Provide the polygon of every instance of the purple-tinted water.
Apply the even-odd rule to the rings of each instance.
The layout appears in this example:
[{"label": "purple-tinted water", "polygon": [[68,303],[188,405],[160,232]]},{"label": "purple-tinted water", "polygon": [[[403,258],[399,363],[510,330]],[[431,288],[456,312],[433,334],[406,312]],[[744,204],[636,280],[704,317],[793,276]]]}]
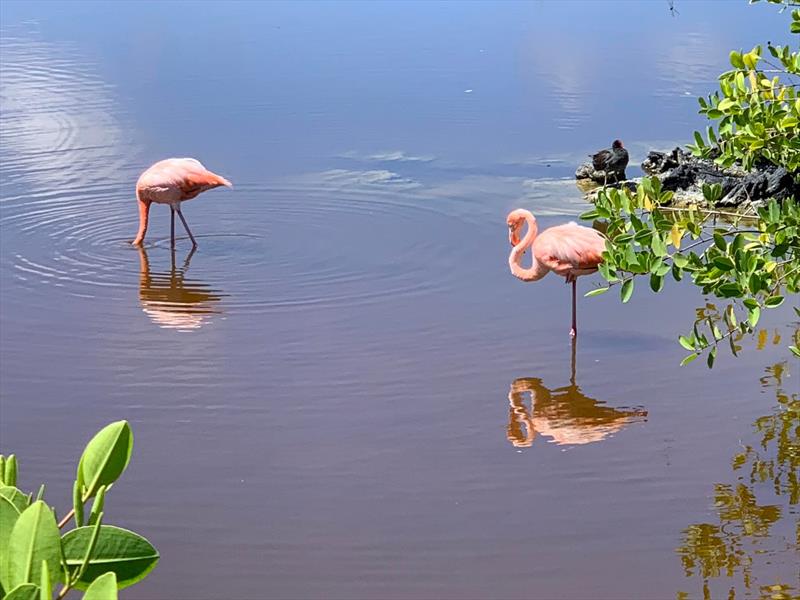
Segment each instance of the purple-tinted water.
[{"label": "purple-tinted water", "polygon": [[[797,325],[788,306],[764,314],[761,337],[746,341],[740,359],[721,354],[712,372],[698,362],[681,369],[677,335],[686,331],[704,300],[691,286],[671,285],[659,296],[641,286],[627,306],[611,295],[581,300],[574,376],[569,338],[569,289],[555,276],[527,286],[508,274],[505,214],[514,207],[530,208],[544,227],[575,218],[586,206],[570,175],[585,155],[620,136],[637,164],[651,147],[671,148],[702,125],[694,98],[712,90],[731,49],[779,39],[789,27],[774,7],[676,2],[680,15],[671,17],[667,3],[26,3],[0,5],[0,227],[0,371],[2,451],[18,453],[25,488],[48,482],[48,501],[67,510],[75,464],[86,440],[105,423],[125,417],[132,423],[136,442],[132,464],[107,499],[107,520],[143,533],[161,550],[161,562],[146,581],[122,593],[127,598],[644,598],[702,597],[704,577],[714,596],[759,597],[777,583],[800,587],[797,569],[798,498],[768,478],[754,481],[736,456],[764,439],[753,422],[787,414],[798,376],[785,345]],[[211,191],[185,207],[201,247],[192,256],[184,238],[174,259],[168,249],[168,212],[154,208],[149,243],[143,254],[125,244],[137,229],[133,182],[151,162],[169,156],[194,156],[235,183],[235,189]],[[779,460],[798,451],[790,429],[781,451],[768,439],[758,460]],[[778,507],[767,527],[735,537],[765,507]],[[731,547],[732,575],[713,570],[721,539]]]}]

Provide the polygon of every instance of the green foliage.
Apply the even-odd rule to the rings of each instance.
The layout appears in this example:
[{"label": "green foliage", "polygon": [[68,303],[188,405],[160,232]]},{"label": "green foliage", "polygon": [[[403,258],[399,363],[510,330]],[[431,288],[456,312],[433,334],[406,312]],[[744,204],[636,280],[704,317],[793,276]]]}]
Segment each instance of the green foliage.
[{"label": "green foliage", "polygon": [[[688,364],[707,351],[707,365],[713,366],[719,345],[725,341],[735,355],[739,351],[736,342],[745,334],[751,333],[759,321],[762,310],[776,308],[785,302],[785,293],[796,294],[800,288],[800,204],[789,199],[780,204],[774,201],[759,209],[757,217],[714,212],[694,208],[678,209],[666,206],[672,199],[672,192],[663,191],[657,178],[644,178],[634,194],[627,189],[600,189],[593,209],[582,215],[582,219],[600,219],[605,226],[607,241],[599,271],[610,287],[619,284],[622,302],[628,302],[634,291],[634,279],[638,276],[648,276],[651,290],[659,293],[667,279],[679,280],[688,276],[704,293],[730,302],[722,311],[700,313],[691,331],[677,340],[690,353],[681,364]],[[709,200],[720,195],[719,185],[705,186],[704,193]],[[600,293],[595,289],[587,295]]]},{"label": "green foliage", "polygon": [[93,497],[101,486],[110,485],[122,474],[130,460],[133,444],[133,437],[130,427],[126,421],[120,421],[110,424],[96,434],[86,447],[81,457],[78,467],[76,480],[84,502]]},{"label": "green foliage", "polygon": [[29,583],[25,583],[15,587],[4,597],[4,600],[39,600],[40,596],[40,590],[38,586]]},{"label": "green foliage", "polygon": [[4,571],[0,576],[4,588],[11,589],[26,583],[41,583],[42,563],[46,563],[50,576],[51,584],[58,573],[62,559],[60,534],[53,511],[42,501],[37,501],[26,508],[17,518],[7,542],[7,558],[4,562]]},{"label": "green foliage", "polygon": [[117,589],[117,580],[114,572],[109,572],[94,580],[84,595],[84,600],[115,600],[118,598]]},{"label": "green foliage", "polygon": [[[17,461],[14,455],[0,456],[0,598],[15,600],[44,600],[53,598],[53,586],[59,582],[63,584],[55,597],[60,600],[73,589],[86,590],[84,598],[91,600],[116,600],[118,590],[141,581],[154,568],[159,559],[159,553],[144,537],[122,528],[103,524],[105,500],[107,493],[129,464],[134,439],[127,421],[119,421],[104,428],[89,441],[79,461],[73,496],[73,508],[57,525],[54,510],[43,500],[44,486],[40,487],[36,499],[17,488]],[[60,530],[74,519],[76,527],[62,536]],[[87,502],[93,498],[86,525],[83,526]]]},{"label": "green foliage", "polygon": [[[115,574],[119,590],[143,579],[156,565],[159,555],[155,548],[143,537],[128,530],[112,526],[102,526],[92,556],[99,564],[90,564],[75,586],[79,588],[96,579],[99,573],[111,572]],[[63,543],[66,564],[71,567],[77,567],[81,565],[90,545],[96,528],[87,526],[72,530],[64,536]]]},{"label": "green foliage", "polygon": [[[767,47],[770,58],[764,56],[762,46],[758,45],[748,52],[730,51],[729,59],[733,68],[719,76],[720,90],[704,98],[699,98],[700,112],[717,125],[708,125],[705,140],[700,132],[694,132],[696,144],[687,145],[694,155],[713,159],[726,168],[738,163],[748,170],[760,160],[784,167],[798,178],[800,171],[800,104],[799,85],[793,77],[800,76],[800,51],[789,46],[774,46],[768,42]],[[800,8],[791,12],[791,33],[800,34]]]}]

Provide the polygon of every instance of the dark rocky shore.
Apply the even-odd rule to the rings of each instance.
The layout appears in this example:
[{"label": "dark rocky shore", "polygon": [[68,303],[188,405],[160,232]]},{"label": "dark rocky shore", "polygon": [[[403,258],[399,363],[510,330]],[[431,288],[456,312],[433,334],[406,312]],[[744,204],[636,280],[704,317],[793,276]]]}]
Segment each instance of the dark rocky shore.
[{"label": "dark rocky shore", "polygon": [[[664,190],[674,191],[673,205],[706,204],[701,188],[705,184],[721,184],[723,194],[714,206],[721,208],[759,206],[771,198],[779,200],[800,197],[800,186],[795,183],[793,175],[783,168],[771,164],[757,165],[751,172],[746,172],[740,167],[722,168],[711,160],[694,157],[692,154],[677,147],[670,152],[651,151],[640,166],[647,175],[659,177]],[[596,171],[590,162],[577,168],[576,177],[580,182],[609,183],[617,184],[616,177],[612,182],[603,171]],[[625,180],[618,183],[636,188],[638,179]]]}]

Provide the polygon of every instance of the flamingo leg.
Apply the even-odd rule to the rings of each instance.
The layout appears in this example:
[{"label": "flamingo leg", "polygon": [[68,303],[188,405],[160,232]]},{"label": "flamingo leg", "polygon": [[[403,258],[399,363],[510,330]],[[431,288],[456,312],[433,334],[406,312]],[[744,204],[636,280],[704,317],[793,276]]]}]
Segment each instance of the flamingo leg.
[{"label": "flamingo leg", "polygon": [[577,334],[576,307],[576,278],[572,278],[572,323],[570,333],[571,338],[575,338]]},{"label": "flamingo leg", "polygon": [[174,250],[175,248],[175,210],[172,206],[170,207],[171,213],[171,249]]},{"label": "flamingo leg", "polygon": [[192,242],[194,248],[196,248],[198,245],[181,211],[180,206],[176,210]]}]

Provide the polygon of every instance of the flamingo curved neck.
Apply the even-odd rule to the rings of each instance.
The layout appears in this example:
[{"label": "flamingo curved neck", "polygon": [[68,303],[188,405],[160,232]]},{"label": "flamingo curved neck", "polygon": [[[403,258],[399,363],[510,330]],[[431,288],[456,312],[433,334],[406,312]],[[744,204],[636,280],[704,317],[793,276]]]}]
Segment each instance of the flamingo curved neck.
[{"label": "flamingo curved neck", "polygon": [[149,216],[150,202],[141,198],[139,190],[137,188],[136,193],[137,202],[139,210],[139,228],[133,243],[134,246],[141,246],[147,232]]},{"label": "flamingo curved neck", "polygon": [[546,275],[549,269],[538,261],[533,251],[531,251],[532,265],[528,268],[523,267],[521,263],[522,257],[526,250],[530,249],[534,242],[538,232],[538,228],[535,217],[528,211],[524,211],[524,217],[527,223],[528,227],[526,234],[520,242],[514,246],[509,256],[509,264],[511,272],[515,277],[525,281],[537,281]]}]

